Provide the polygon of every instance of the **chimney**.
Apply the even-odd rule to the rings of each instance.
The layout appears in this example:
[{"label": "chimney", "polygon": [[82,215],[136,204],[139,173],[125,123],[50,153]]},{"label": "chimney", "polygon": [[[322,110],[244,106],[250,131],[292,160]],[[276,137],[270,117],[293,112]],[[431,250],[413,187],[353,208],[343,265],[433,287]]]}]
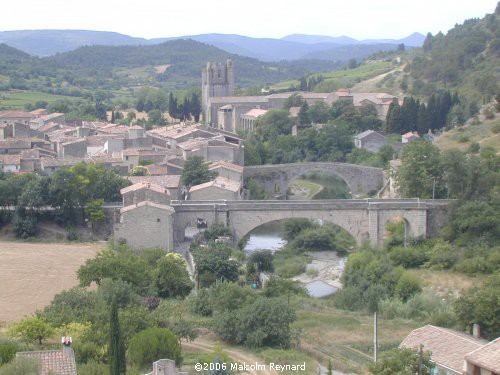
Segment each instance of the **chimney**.
[{"label": "chimney", "polygon": [[474,323],[472,329],[472,333],[473,337],[477,338],[481,338],[480,325],[476,323]]},{"label": "chimney", "polygon": [[73,351],[71,347],[72,342],[72,338],[69,336],[64,336],[61,338],[61,342],[63,346],[63,353],[68,356],[69,356],[73,355]]}]

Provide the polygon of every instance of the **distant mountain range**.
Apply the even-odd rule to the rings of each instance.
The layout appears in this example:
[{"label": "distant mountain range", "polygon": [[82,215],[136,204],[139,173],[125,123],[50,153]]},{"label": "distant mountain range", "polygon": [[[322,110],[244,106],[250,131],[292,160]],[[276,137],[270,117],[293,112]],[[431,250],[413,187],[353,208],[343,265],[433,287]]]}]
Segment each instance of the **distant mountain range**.
[{"label": "distant mountain range", "polygon": [[335,37],[316,35],[293,34],[280,39],[266,38],[254,38],[232,34],[206,34],[167,38],[143,39],[113,32],[109,32],[82,30],[20,30],[0,32],[0,42],[16,48],[32,55],[41,56],[50,56],[59,53],[71,51],[81,46],[102,45],[116,46],[123,45],[153,45],[176,39],[191,39],[214,46],[231,53],[266,61],[294,60],[305,59],[319,59],[343,61],[352,58],[361,59],[375,52],[394,49],[401,43],[408,47],[420,47],[423,43],[425,36],[416,32],[403,39],[371,40],[360,41],[346,36]]}]

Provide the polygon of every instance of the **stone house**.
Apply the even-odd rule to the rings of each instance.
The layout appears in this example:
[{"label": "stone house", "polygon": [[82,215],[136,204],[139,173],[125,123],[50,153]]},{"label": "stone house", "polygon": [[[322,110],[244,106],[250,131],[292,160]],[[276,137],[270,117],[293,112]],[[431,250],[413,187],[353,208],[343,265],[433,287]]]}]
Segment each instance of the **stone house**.
[{"label": "stone house", "polygon": [[77,375],[76,363],[73,349],[69,346],[63,346],[63,348],[58,350],[49,350],[17,352],[16,354],[16,358],[28,358],[36,360],[39,362],[39,375]]},{"label": "stone house", "polygon": [[28,125],[30,120],[34,117],[31,113],[23,111],[17,110],[8,110],[6,111],[0,111],[0,123],[7,124],[17,123],[21,123],[23,124]]},{"label": "stone house", "polygon": [[169,251],[174,251],[173,240],[173,215],[175,211],[172,207],[155,203],[148,201],[144,201],[139,203],[125,207],[120,210],[120,222],[114,224],[114,238],[117,243],[124,242],[134,249],[157,247]]},{"label": "stone house", "polygon": [[9,172],[16,173],[20,171],[21,167],[21,155],[17,154],[12,155],[8,154],[3,154],[5,155],[0,155],[0,171],[5,172]]},{"label": "stone house", "polygon": [[422,344],[423,351],[431,351],[431,359],[435,366],[435,370],[434,374],[459,375],[491,375],[500,373],[500,343],[496,340],[490,343],[480,338],[478,332],[474,335],[470,335],[462,332],[430,325],[425,326],[414,330],[401,342],[400,347],[419,349]]},{"label": "stone house", "polygon": [[239,116],[239,123],[237,127],[237,130],[252,132],[255,130],[255,123],[258,118],[266,114],[268,111],[264,109],[257,108],[253,108]]},{"label": "stone house", "polygon": [[356,148],[365,149],[371,152],[377,152],[380,148],[388,143],[387,138],[383,135],[373,130],[367,130],[363,132],[356,135],[354,139],[355,146]]},{"label": "stone house", "polygon": [[167,359],[161,359],[153,363],[153,368],[152,372],[143,375],[187,375],[190,373],[186,372],[182,372],[177,369],[173,360]]},{"label": "stone house", "polygon": [[403,144],[407,144],[417,140],[421,139],[418,133],[416,132],[408,132],[404,134],[403,133],[401,141]]},{"label": "stone house", "polygon": [[223,177],[230,180],[236,181],[243,182],[243,175],[244,167],[242,166],[225,161],[216,161],[209,165],[209,170],[217,173],[219,177]]},{"label": "stone house", "polygon": [[170,192],[171,199],[175,200],[180,199],[181,179],[181,175],[164,175],[160,176],[129,176],[126,178],[134,184],[141,183],[148,183],[159,186],[166,189]]},{"label": "stone house", "polygon": [[189,200],[215,200],[219,199],[232,200],[240,200],[243,194],[241,182],[232,180],[222,177],[217,177],[215,180],[191,187],[189,190]]},{"label": "stone house", "polygon": [[169,191],[165,188],[159,185],[154,184],[147,182],[140,182],[124,188],[120,190],[122,196],[123,202],[123,206],[125,207],[139,203],[143,201],[148,201],[164,205],[168,205],[170,202],[170,195]]},{"label": "stone house", "polygon": [[470,375],[500,375],[500,338],[497,339],[470,353],[465,356],[465,374]]}]

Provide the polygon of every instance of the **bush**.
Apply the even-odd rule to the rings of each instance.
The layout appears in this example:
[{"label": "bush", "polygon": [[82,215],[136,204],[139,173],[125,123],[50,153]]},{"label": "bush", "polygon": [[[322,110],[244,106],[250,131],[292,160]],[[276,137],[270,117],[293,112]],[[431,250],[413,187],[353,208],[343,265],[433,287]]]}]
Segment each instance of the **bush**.
[{"label": "bush", "polygon": [[312,228],[317,227],[317,224],[308,219],[300,218],[295,218],[293,219],[289,219],[284,221],[283,228],[283,236],[285,240],[290,241],[294,240],[297,235],[304,230]]},{"label": "bush", "polygon": [[0,375],[38,375],[40,370],[40,364],[38,360],[32,358],[20,357],[22,358],[17,358],[13,361],[0,368]]},{"label": "bush", "polygon": [[495,134],[496,134],[500,133],[500,122],[493,124],[492,129],[491,127],[491,131]]},{"label": "bush", "polygon": [[437,269],[449,269],[454,265],[457,260],[457,255],[452,246],[448,243],[440,240],[436,242],[434,246],[430,249],[429,254],[429,260],[426,265],[429,267]]},{"label": "bush", "polygon": [[15,354],[18,349],[18,344],[13,341],[2,339],[0,339],[0,366],[10,362],[15,356]]},{"label": "bush", "polygon": [[390,258],[394,263],[395,265],[399,265],[405,268],[415,268],[420,266],[428,261],[428,257],[426,253],[424,248],[420,246],[412,246],[408,247],[396,247],[391,250],[390,254]]},{"label": "bush", "polygon": [[140,369],[146,368],[152,365],[153,362],[164,357],[176,361],[176,365],[180,365],[182,361],[181,348],[178,339],[170,330],[163,328],[149,328],[134,335],[129,342],[128,351],[128,357],[133,364]]},{"label": "bush", "polygon": [[401,275],[398,281],[395,288],[395,295],[399,297],[404,303],[410,298],[416,294],[420,293],[422,290],[419,280],[414,276],[406,272]]},{"label": "bush", "polygon": [[109,365],[103,363],[99,363],[95,361],[89,361],[89,362],[78,366],[77,368],[78,372],[79,375],[109,375]]},{"label": "bush", "polygon": [[12,222],[13,230],[16,236],[16,237],[24,239],[35,236],[37,229],[37,220],[36,216],[28,215],[24,216],[16,212],[14,215]]}]

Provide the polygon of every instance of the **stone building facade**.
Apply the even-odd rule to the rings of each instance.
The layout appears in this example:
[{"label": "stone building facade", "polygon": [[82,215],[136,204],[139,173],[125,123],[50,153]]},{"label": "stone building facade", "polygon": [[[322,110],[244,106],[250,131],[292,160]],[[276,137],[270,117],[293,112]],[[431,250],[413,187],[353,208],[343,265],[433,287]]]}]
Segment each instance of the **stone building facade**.
[{"label": "stone building facade", "polygon": [[212,119],[208,110],[209,104],[209,98],[214,97],[225,97],[234,95],[234,69],[232,60],[228,59],[225,63],[220,63],[208,62],[202,71],[202,115],[205,122],[209,124],[216,119]]}]

